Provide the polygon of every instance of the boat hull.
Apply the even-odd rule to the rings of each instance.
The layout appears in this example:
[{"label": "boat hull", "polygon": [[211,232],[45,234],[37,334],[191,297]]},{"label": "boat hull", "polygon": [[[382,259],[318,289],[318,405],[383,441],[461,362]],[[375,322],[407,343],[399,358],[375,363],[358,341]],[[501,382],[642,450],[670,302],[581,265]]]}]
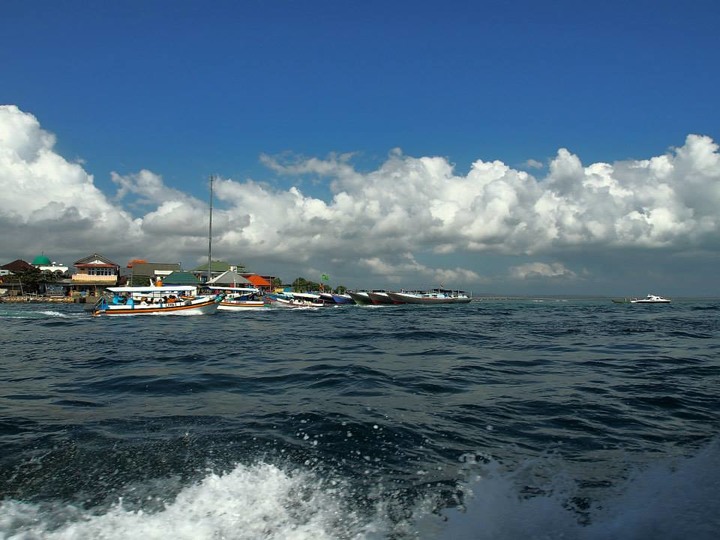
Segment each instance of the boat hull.
[{"label": "boat hull", "polygon": [[471,302],[472,298],[465,296],[429,296],[413,294],[388,292],[388,295],[397,303],[433,305],[450,304],[466,304]]},{"label": "boat hull", "polygon": [[243,311],[261,309],[266,307],[266,303],[262,300],[248,300],[246,301],[221,301],[218,307],[218,311]]},{"label": "boat hull", "polygon": [[381,305],[401,303],[403,302],[398,302],[391,299],[387,292],[368,292],[368,296],[372,305]]},{"label": "boat hull", "polygon": [[154,315],[206,315],[213,314],[219,309],[219,303],[213,298],[207,299],[199,299],[173,303],[144,305],[138,304],[129,306],[125,305],[113,305],[99,306],[94,309],[92,313],[93,316],[131,316]]},{"label": "boat hull", "polygon": [[369,297],[367,292],[357,292],[353,291],[347,293],[356,304],[361,305],[368,305],[373,304]]},{"label": "boat hull", "polygon": [[289,308],[319,308],[329,306],[319,296],[311,294],[297,293],[289,293],[288,295],[282,294],[266,294],[265,299],[271,307]]},{"label": "boat hull", "polygon": [[643,298],[639,298],[631,299],[629,303],[636,304],[667,304],[671,303],[671,300],[657,295],[649,294]]}]

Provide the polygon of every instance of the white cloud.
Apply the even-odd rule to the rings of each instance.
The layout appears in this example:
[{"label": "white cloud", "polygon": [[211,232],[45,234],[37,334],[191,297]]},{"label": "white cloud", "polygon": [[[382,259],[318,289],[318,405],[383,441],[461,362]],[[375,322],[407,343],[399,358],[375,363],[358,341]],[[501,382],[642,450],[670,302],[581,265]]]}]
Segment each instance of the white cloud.
[{"label": "white cloud", "polygon": [[[459,175],[445,157],[408,157],[395,148],[378,169],[363,173],[354,168],[349,154],[310,159],[262,156],[263,163],[296,186],[306,174],[327,180],[331,194],[326,201],[307,195],[297,187],[282,189],[252,180],[219,179],[216,186],[213,247],[217,257],[241,260],[255,268],[263,265],[287,267],[290,278],[317,267],[348,280],[438,283],[482,282],[482,259],[495,253],[519,258],[547,254],[558,260],[561,252],[665,249],[716,252],[720,229],[720,158],[717,145],[709,137],[689,135],[684,145],[652,159],[585,165],[567,149],[560,149],[541,179],[497,161],[476,161],[466,175]],[[161,176],[148,170],[124,176],[114,173],[112,179],[118,189],[114,196],[105,196],[78,162],[70,163],[54,151],[55,136],[42,130],[36,118],[10,105],[0,107],[0,224],[12,234],[4,234],[1,246],[9,261],[25,252],[30,256],[50,248],[80,256],[95,251],[119,257],[140,257],[161,260],[201,260],[207,250],[207,202],[165,185]],[[573,278],[574,274],[560,263],[519,265],[513,270],[514,277],[543,276]],[[453,262],[456,256],[479,262],[467,268]]]},{"label": "white cloud", "polygon": [[532,159],[528,159],[525,163],[525,167],[535,169],[540,169],[544,167],[544,165],[542,162]]},{"label": "white cloud", "polygon": [[139,225],[128,213],[111,204],[102,192],[95,187],[92,177],[78,164],[69,162],[54,152],[55,137],[41,129],[37,119],[13,106],[0,106],[0,191],[2,195],[0,206],[0,227],[3,231],[2,252],[9,254],[29,251],[38,252],[51,247],[61,253],[68,252],[78,255],[77,246],[86,244],[126,246],[142,236]]},{"label": "white cloud", "polygon": [[538,262],[533,262],[510,268],[510,274],[512,278],[522,280],[542,278],[559,278],[574,279],[578,277],[574,272],[565,267],[562,263],[552,263],[550,264]]}]

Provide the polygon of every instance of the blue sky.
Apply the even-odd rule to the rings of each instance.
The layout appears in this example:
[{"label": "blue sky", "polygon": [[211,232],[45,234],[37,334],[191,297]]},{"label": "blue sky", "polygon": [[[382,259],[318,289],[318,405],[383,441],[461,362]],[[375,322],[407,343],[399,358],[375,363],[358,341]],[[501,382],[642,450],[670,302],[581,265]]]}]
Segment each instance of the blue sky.
[{"label": "blue sky", "polygon": [[[588,6],[575,2],[269,2],[191,1],[61,2],[5,0],[0,22],[0,102],[36,119],[41,131],[55,136],[52,152],[92,177],[94,188],[138,226],[136,242],[117,249],[102,236],[85,238],[77,252],[97,251],[115,256],[174,257],[190,267],[201,255],[199,238],[174,251],[148,239],[149,223],[158,223],[161,204],[173,198],[192,208],[207,200],[207,176],[214,173],[229,182],[225,199],[220,188],[218,209],[253,212],[238,205],[237,190],[247,189],[249,180],[265,187],[264,194],[284,195],[296,187],[307,201],[332,204],[339,190],[348,190],[347,175],[329,164],[339,160],[361,176],[382,172],[399,148],[407,166],[423,158],[440,158],[453,167],[453,175],[466,178],[476,162],[501,162],[514,172],[528,172],[540,185],[549,184],[550,164],[564,148],[586,167],[596,163],[615,164],[649,160],[685,147],[688,135],[703,136],[706,146],[717,142],[720,110],[717,106],[720,5],[714,2],[608,2]],[[697,260],[697,285],[679,285],[670,270],[656,281],[662,293],[703,293],[710,284],[718,254],[704,221],[692,230],[673,233],[672,241],[620,240],[593,229],[585,241],[553,241],[540,251],[508,239],[477,242],[477,226],[457,245],[443,233],[404,237],[412,265],[391,259],[400,247],[386,244],[375,266],[358,271],[352,251],[342,252],[340,238],[373,244],[392,208],[379,209],[378,220],[357,232],[322,214],[326,229],[341,230],[334,250],[298,245],[263,253],[257,231],[228,215],[227,237],[218,239],[218,257],[238,259],[252,268],[288,278],[326,271],[350,286],[431,286],[443,276],[465,287],[507,293],[545,292],[644,293],[630,289],[648,283],[634,272],[606,283],[608,260],[641,259],[656,267],[659,261]],[[0,242],[0,256],[8,260],[31,256],[40,245]],[[667,206],[686,205],[668,220],[675,225],[699,213],[683,195]],[[403,226],[423,227],[411,218],[428,199],[413,200],[406,192]],[[148,185],[130,181],[143,170],[157,176],[164,189],[148,194]],[[706,172],[707,164],[693,162],[705,172],[702,187],[711,199],[717,195],[718,177]],[[3,187],[24,186],[7,165]],[[532,281],[514,269],[540,263]],[[354,202],[369,195],[352,182]],[[628,211],[613,209],[614,229]],[[71,245],[64,246],[56,258],[75,255]],[[516,185],[511,203],[526,200]],[[675,180],[680,186],[684,169],[677,164]],[[510,211],[504,222],[523,221]],[[632,178],[611,175],[621,186]],[[71,202],[65,200],[62,215],[70,215]],[[305,261],[291,255],[307,249]],[[307,234],[325,234],[299,226]],[[447,208],[432,216],[448,216]]]}]

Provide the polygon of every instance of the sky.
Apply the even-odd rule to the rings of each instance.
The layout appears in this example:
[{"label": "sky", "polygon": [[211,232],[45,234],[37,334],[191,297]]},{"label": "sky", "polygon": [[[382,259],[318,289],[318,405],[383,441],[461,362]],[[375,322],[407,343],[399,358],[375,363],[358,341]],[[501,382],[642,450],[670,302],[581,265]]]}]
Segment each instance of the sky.
[{"label": "sky", "polygon": [[43,254],[67,265],[96,252],[124,266],[132,259],[180,263],[188,270],[208,261],[210,177],[214,175],[212,257],[290,282],[299,277],[354,288],[459,288],[478,294],[519,294],[720,296],[718,273],[720,258],[720,106],[720,2],[609,1],[593,5],[571,1],[246,1],[128,0],[121,2],[3,0],[0,13],[0,264]]}]

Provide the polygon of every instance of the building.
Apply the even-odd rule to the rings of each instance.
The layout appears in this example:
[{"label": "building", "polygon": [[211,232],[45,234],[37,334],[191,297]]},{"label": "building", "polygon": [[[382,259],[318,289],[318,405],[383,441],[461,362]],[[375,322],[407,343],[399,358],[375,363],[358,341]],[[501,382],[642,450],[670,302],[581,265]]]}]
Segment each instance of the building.
[{"label": "building", "polygon": [[0,282],[6,294],[19,295],[23,294],[25,291],[22,282],[16,274],[20,274],[35,269],[32,265],[21,259],[17,259],[0,267]]},{"label": "building", "polygon": [[240,273],[245,271],[244,265],[231,265],[223,261],[211,261],[209,265],[205,263],[190,271],[199,279],[200,283],[206,283],[208,280],[208,265],[210,272],[210,279],[216,278],[226,272],[229,271]]},{"label": "building", "polygon": [[131,271],[129,278],[129,283],[133,286],[146,286],[150,284],[154,284],[159,280],[163,280],[168,276],[176,272],[181,272],[181,265],[178,263],[161,263],[141,262],[134,260],[127,264]]},{"label": "building", "polygon": [[32,265],[40,270],[62,275],[66,275],[69,269],[68,266],[53,261],[49,258],[43,254],[39,255],[33,259]]},{"label": "building", "polygon": [[269,292],[272,290],[272,283],[273,277],[269,276],[261,276],[256,274],[252,274],[244,273],[243,276],[255,287],[262,291]]},{"label": "building", "polygon": [[120,266],[116,263],[96,253],[79,260],[74,263],[76,270],[71,279],[71,289],[82,294],[97,295],[102,292],[104,288],[117,285],[120,277]]}]

